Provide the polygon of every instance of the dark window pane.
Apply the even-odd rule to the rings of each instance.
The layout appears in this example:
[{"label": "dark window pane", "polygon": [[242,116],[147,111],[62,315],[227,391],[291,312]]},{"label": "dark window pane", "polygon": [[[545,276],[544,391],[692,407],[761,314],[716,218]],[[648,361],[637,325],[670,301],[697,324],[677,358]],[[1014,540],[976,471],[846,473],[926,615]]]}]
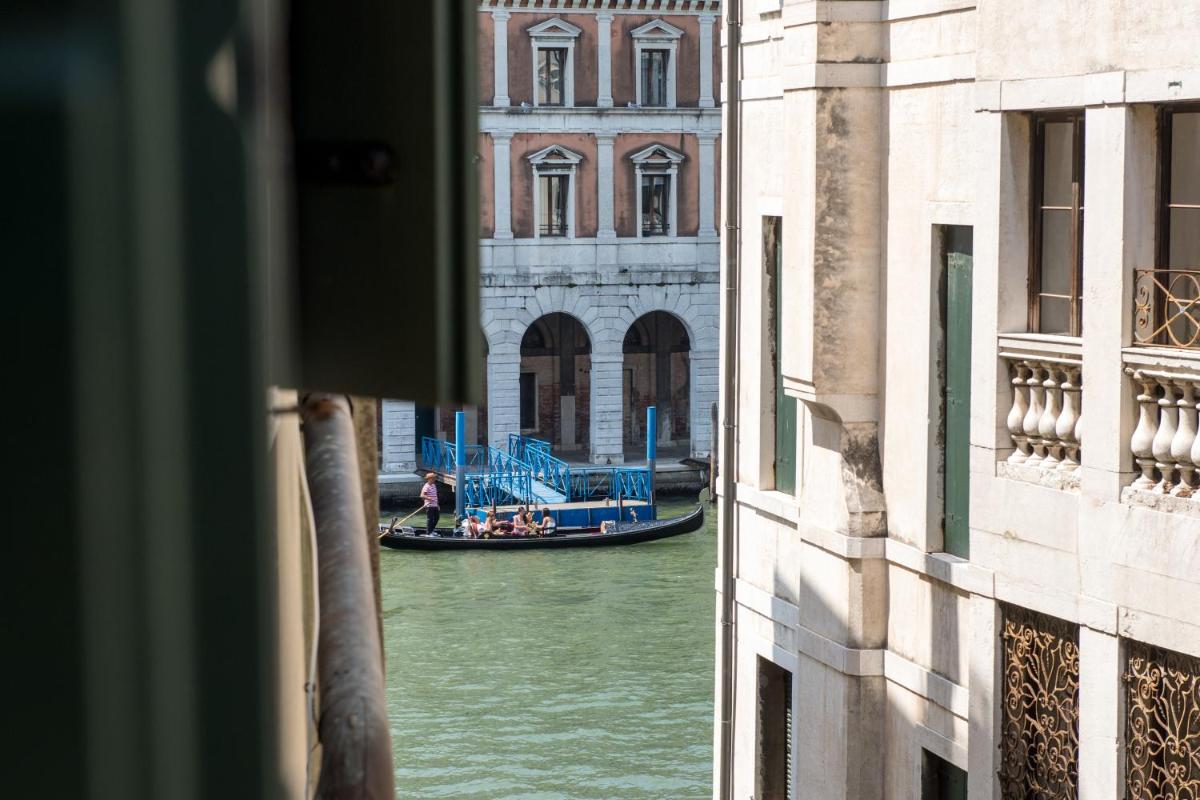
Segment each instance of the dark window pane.
[{"label": "dark window pane", "polygon": [[538,49],[538,59],[539,103],[545,105],[562,105],[564,101],[565,87],[565,78],[564,69],[566,57],[566,49],[562,48]]},{"label": "dark window pane", "polygon": [[1042,212],[1041,281],[1040,292],[1065,295],[1070,293],[1073,269],[1072,229],[1072,215],[1070,211],[1048,210]]},{"label": "dark window pane", "polygon": [[1200,268],[1200,208],[1172,208],[1170,212],[1170,233],[1169,266],[1175,268]]},{"label": "dark window pane", "polygon": [[539,179],[539,207],[540,217],[538,221],[540,234],[544,236],[563,236],[567,235],[569,175],[546,175]]},{"label": "dark window pane", "polygon": [[663,50],[643,50],[642,54],[641,71],[642,97],[642,104],[648,106],[663,106],[667,105],[666,76],[669,51]]},{"label": "dark window pane", "polygon": [[1192,113],[1176,113],[1171,116],[1172,123],[1171,146],[1171,203],[1195,205],[1200,205],[1200,112]]},{"label": "dark window pane", "polygon": [[643,235],[665,235],[669,233],[669,176],[663,175],[645,175],[642,180],[642,227]]},{"label": "dark window pane", "polygon": [[1070,300],[1063,298],[1048,297],[1042,296],[1040,300],[1040,322],[1039,333],[1070,335]]},{"label": "dark window pane", "polygon": [[525,430],[536,428],[536,377],[534,373],[521,373],[519,390],[520,396],[520,427]]},{"label": "dark window pane", "polygon": [[1069,207],[1072,203],[1073,151],[1074,124],[1069,121],[1064,122],[1046,122],[1044,126],[1043,149],[1043,206],[1058,206]]}]

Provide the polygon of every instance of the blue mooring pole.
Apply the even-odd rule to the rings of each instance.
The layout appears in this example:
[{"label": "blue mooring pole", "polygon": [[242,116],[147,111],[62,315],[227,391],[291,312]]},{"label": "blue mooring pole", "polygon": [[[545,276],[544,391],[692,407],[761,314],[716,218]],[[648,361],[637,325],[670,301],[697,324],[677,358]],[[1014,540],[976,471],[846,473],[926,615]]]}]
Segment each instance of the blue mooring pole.
[{"label": "blue mooring pole", "polygon": [[465,477],[466,455],[465,433],[466,425],[465,411],[457,411],[455,417],[455,525],[463,518],[465,509],[465,490],[464,481]]},{"label": "blue mooring pole", "polygon": [[657,429],[657,415],[655,406],[647,406],[647,436],[646,449],[649,478],[649,484],[650,506],[655,506],[655,484]]}]

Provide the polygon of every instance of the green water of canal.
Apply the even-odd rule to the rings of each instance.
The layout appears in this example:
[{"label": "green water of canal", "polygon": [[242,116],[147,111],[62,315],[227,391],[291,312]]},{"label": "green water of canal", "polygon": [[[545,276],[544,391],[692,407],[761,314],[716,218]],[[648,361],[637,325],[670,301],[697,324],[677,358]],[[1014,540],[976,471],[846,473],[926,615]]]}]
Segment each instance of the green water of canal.
[{"label": "green water of canal", "polygon": [[[715,532],[715,516],[710,507],[702,530],[670,540],[625,547],[518,553],[426,553],[383,550],[381,564],[389,705],[398,797],[527,800],[690,800],[711,798]],[[672,501],[660,505],[660,515],[676,515],[693,507],[688,502]]]}]

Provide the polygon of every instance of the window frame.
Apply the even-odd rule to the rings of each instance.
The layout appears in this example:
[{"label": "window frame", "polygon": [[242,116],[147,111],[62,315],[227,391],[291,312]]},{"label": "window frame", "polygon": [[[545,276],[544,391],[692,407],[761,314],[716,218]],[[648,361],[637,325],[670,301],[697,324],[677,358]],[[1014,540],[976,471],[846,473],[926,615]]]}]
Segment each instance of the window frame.
[{"label": "window frame", "polygon": [[[635,170],[635,190],[636,216],[635,222],[637,238],[673,239],[678,236],[678,168],[685,158],[683,154],[663,145],[655,143],[629,156]],[[667,193],[667,231],[663,234],[645,233],[642,221],[643,213],[643,177],[648,175],[666,175],[669,179]]]},{"label": "window frame", "polygon": [[[672,199],[674,186],[672,181],[674,176],[670,171],[660,170],[640,171],[638,215],[639,237],[665,237],[673,235],[672,214],[673,206]],[[662,231],[646,228],[644,216],[646,212],[645,201],[647,182],[652,182],[660,179],[664,184],[663,201],[666,205],[665,213],[662,217]],[[655,196],[652,190],[651,197]]]},{"label": "window frame", "polygon": [[[655,108],[667,108],[673,106],[669,98],[669,72],[672,53],[669,48],[652,46],[639,47],[638,54],[639,105]],[[663,61],[661,76],[661,102],[650,103],[647,94],[651,88],[647,73],[647,65],[652,57],[662,55]]]},{"label": "window frame", "polygon": [[[678,42],[685,32],[660,18],[656,18],[634,29],[630,34],[634,41],[634,74],[635,104],[640,107],[673,109],[677,107],[677,70]],[[643,95],[642,74],[643,52],[647,50],[667,50],[667,57],[665,73],[666,88],[664,105],[649,106],[645,104]]]},{"label": "window frame", "polygon": [[[575,46],[582,29],[559,18],[555,17],[529,27],[526,32],[530,39],[531,55],[530,71],[532,84],[532,103],[533,107],[562,108],[571,108],[575,106],[574,79]],[[561,49],[566,51],[563,67],[563,83],[562,102],[557,104],[540,102],[540,50]]]},{"label": "window frame", "polygon": [[[1027,327],[1030,332],[1041,333],[1041,302],[1043,297],[1066,299],[1069,303],[1068,332],[1062,335],[1078,338],[1082,335],[1082,291],[1084,190],[1086,169],[1085,154],[1086,115],[1083,109],[1068,110],[1033,114],[1031,119],[1030,152],[1031,157],[1029,206],[1030,212],[1030,247],[1028,271]],[[1069,295],[1054,294],[1041,291],[1043,271],[1042,251],[1043,237],[1043,217],[1046,210],[1059,211],[1066,210],[1071,212],[1071,248],[1072,266]],[[1073,122],[1072,145],[1072,190],[1071,207],[1043,205],[1044,192],[1045,144],[1044,127],[1048,123]]]},{"label": "window frame", "polygon": [[[537,240],[543,237],[556,239],[565,238],[570,240],[576,238],[576,221],[577,205],[575,200],[577,187],[576,179],[578,165],[583,161],[583,156],[560,145],[552,144],[525,157],[531,164],[532,178],[532,237]],[[542,234],[541,229],[541,177],[562,176],[567,177],[566,202],[566,230],[564,234]]]},{"label": "window frame", "polygon": [[[567,63],[570,57],[568,48],[554,45],[545,45],[534,48],[537,60],[534,65],[535,75],[535,104],[539,106],[552,107],[567,107]],[[543,56],[556,53],[561,55],[562,62],[559,66],[559,91],[560,101],[555,103],[543,98],[542,94],[547,85],[543,73]],[[548,65],[549,57],[546,62]]]},{"label": "window frame", "polygon": [[538,230],[537,238],[570,238],[572,234],[571,227],[571,221],[572,211],[570,199],[572,187],[571,171],[560,169],[537,171],[536,176],[537,185],[535,189],[538,195],[538,202],[541,203],[543,181],[560,181],[561,202],[563,206],[562,211],[561,229],[557,228],[552,220],[549,226],[544,225],[541,220],[548,210],[540,207],[538,211],[538,218],[534,220]]}]

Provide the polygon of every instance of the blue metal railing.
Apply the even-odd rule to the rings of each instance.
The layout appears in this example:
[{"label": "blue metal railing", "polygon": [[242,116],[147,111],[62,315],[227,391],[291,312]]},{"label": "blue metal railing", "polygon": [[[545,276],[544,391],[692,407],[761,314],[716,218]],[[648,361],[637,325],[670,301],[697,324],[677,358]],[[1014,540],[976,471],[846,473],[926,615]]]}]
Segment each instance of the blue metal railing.
[{"label": "blue metal railing", "polygon": [[529,461],[527,457],[532,450],[550,454],[552,447],[551,442],[520,434],[508,434],[508,452],[516,458],[523,461]]},{"label": "blue metal railing", "polygon": [[627,500],[646,501],[650,500],[650,489],[649,472],[647,468],[603,467],[577,468],[570,473],[571,485],[569,497],[574,500],[607,499],[620,497]]},{"label": "blue metal railing", "polygon": [[[467,505],[475,507],[514,502],[528,502],[533,496],[533,482],[541,483],[562,495],[567,502],[576,501],[621,498],[632,501],[650,501],[650,474],[646,467],[572,467],[564,461],[552,455],[548,442],[514,434],[509,437],[509,452],[481,445],[467,445],[467,474],[464,478],[464,489]],[[451,474],[455,471],[455,443],[430,437],[422,437],[420,464],[422,469]],[[524,458],[516,456],[513,451],[523,454]]]}]

